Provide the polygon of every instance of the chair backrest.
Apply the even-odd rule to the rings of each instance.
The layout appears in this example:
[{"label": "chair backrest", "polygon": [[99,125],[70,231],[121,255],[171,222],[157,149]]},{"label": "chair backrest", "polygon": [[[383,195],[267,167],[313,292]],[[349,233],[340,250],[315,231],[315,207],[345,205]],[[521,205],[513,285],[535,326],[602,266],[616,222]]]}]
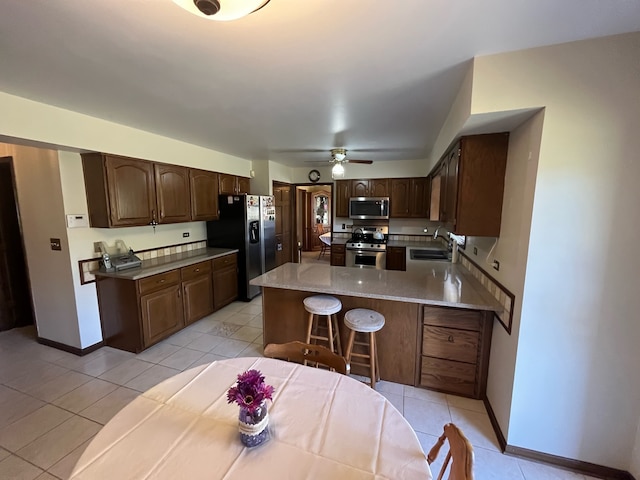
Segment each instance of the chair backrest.
[{"label": "chair backrest", "polygon": [[317,225],[316,223],[316,232],[318,236],[319,236],[325,233],[325,231],[324,227],[322,223],[318,223]]},{"label": "chair backrest", "polygon": [[436,480],[442,480],[448,464],[451,459],[452,461],[448,480],[473,480],[473,469],[474,455],[472,445],[459,428],[454,423],[449,423],[444,426],[444,432],[439,438],[435,445],[431,449],[427,457],[429,465],[435,460],[446,438],[449,443],[449,450],[439,474]]},{"label": "chair backrest", "polygon": [[306,362],[313,362],[315,366],[322,365],[333,369],[337,372],[343,374],[348,374],[350,367],[344,357],[332,352],[327,348],[320,345],[308,344],[297,341],[294,341],[282,344],[268,344],[263,351],[266,357],[281,359],[306,364]]}]

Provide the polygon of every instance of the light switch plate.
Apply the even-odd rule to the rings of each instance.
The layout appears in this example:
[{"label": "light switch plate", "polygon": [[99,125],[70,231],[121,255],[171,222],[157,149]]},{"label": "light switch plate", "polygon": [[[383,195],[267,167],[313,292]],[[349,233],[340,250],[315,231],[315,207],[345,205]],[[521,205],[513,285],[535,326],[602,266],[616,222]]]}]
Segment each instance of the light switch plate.
[{"label": "light switch plate", "polygon": [[67,226],[69,228],[74,228],[89,227],[88,218],[86,214],[66,214]]}]

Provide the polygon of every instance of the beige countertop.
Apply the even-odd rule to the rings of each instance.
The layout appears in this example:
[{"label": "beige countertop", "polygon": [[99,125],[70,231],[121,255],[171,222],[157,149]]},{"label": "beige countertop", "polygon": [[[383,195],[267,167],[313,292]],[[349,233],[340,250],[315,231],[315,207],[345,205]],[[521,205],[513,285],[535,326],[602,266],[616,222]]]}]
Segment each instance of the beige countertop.
[{"label": "beige countertop", "polygon": [[440,261],[424,261],[425,267],[419,272],[409,272],[330,266],[315,264],[302,264],[288,263],[274,269],[250,281],[252,285],[284,289],[358,297],[365,297],[413,303],[484,310],[502,311],[503,307],[493,297],[462,265]]},{"label": "beige countertop", "polygon": [[142,261],[142,266],[123,270],[115,272],[92,271],[91,274],[97,276],[135,280],[162,273],[226,255],[237,252],[237,249],[217,248],[205,248],[179,253],[173,254]]}]

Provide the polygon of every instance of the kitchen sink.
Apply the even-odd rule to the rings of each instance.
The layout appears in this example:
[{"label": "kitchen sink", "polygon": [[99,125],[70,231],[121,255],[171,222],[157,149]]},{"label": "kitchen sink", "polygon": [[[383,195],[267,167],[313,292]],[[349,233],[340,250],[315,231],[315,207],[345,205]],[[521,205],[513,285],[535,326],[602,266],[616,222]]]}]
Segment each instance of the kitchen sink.
[{"label": "kitchen sink", "polygon": [[432,248],[411,248],[409,258],[411,260],[449,260],[449,255],[448,251],[444,249]]}]

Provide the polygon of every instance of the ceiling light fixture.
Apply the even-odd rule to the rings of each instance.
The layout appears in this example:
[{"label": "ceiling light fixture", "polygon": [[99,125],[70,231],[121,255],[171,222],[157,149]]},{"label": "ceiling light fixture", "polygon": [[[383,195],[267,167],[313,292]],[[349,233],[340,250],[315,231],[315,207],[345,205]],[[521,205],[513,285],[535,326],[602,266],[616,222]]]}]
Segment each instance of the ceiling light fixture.
[{"label": "ceiling light fixture", "polygon": [[264,7],[271,0],[172,0],[178,5],[193,14],[203,18],[219,21],[227,21],[239,19],[252,13]]},{"label": "ceiling light fixture", "polygon": [[334,179],[339,178],[343,178],[345,173],[344,167],[343,167],[342,163],[338,162],[337,162],[333,165],[332,170],[332,178]]}]

